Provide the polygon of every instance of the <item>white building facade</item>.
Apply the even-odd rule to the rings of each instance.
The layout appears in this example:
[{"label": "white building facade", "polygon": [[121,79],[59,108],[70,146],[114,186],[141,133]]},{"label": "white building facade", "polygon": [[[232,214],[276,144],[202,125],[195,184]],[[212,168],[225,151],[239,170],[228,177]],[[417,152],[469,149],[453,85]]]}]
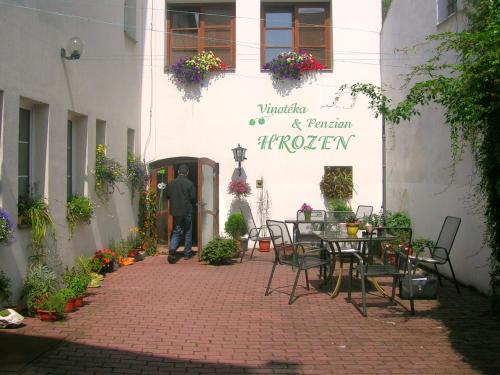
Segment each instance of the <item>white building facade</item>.
[{"label": "white building facade", "polygon": [[[387,205],[390,210],[406,210],[410,213],[415,238],[422,237],[436,241],[445,216],[449,215],[463,218],[451,254],[451,258],[457,278],[461,283],[472,286],[486,293],[489,289],[489,258],[491,251],[484,243],[484,219],[481,205],[474,200],[474,187],[477,182],[476,168],[470,154],[466,149],[462,159],[453,170],[451,166],[450,132],[444,121],[443,109],[436,106],[428,106],[421,109],[421,116],[400,124],[388,131],[387,154]],[[395,102],[402,100],[407,91],[402,87],[405,74],[409,72],[410,66],[422,63],[432,56],[432,44],[424,43],[426,35],[447,31],[454,32],[462,30],[465,22],[462,2],[438,0],[413,1],[409,0],[393,0],[391,4],[381,32],[381,62],[382,82],[389,95]],[[439,270],[450,277],[449,265],[441,266]],[[456,61],[456,56],[449,56],[451,62]],[[410,48],[407,54],[401,51]]]}]

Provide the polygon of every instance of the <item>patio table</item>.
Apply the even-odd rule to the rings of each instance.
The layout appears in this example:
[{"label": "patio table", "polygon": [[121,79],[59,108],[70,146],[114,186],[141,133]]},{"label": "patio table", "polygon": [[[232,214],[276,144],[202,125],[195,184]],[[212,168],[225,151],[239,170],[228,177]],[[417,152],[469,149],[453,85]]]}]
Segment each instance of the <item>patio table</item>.
[{"label": "patio table", "polygon": [[[341,285],[343,270],[343,260],[348,257],[351,263],[355,253],[362,255],[365,246],[370,239],[370,235],[363,235],[362,231],[358,231],[357,236],[349,236],[345,233],[338,230],[328,230],[324,231],[315,231],[314,234],[324,243],[328,243],[331,253],[331,257],[332,261],[328,278],[332,279],[337,257],[338,257],[340,262],[340,268],[338,278],[335,286],[330,294],[331,298],[337,297]],[[373,235],[371,241],[375,241],[379,242],[384,241],[391,241],[396,239],[396,236],[388,235],[383,236]],[[375,279],[371,279],[370,281],[379,292],[386,295],[384,290]],[[356,248],[354,247],[347,249],[342,249],[341,244],[345,242],[360,245]]]}]

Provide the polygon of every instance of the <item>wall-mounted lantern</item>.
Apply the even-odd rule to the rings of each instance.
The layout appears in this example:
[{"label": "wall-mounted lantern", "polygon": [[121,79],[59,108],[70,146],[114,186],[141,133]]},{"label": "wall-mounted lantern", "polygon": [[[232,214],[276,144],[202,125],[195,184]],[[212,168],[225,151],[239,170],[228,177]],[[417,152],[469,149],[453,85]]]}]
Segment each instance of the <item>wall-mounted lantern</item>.
[{"label": "wall-mounted lantern", "polygon": [[84,42],[78,37],[72,37],[69,41],[65,50],[65,48],[61,48],[61,57],[67,60],[76,60],[80,59],[81,55],[83,54],[84,46]]},{"label": "wall-mounted lantern", "polygon": [[240,146],[240,144],[239,143],[237,147],[232,149],[234,158],[237,163],[238,161],[239,176],[241,176],[241,162],[245,160],[246,160],[245,153],[247,149]]}]

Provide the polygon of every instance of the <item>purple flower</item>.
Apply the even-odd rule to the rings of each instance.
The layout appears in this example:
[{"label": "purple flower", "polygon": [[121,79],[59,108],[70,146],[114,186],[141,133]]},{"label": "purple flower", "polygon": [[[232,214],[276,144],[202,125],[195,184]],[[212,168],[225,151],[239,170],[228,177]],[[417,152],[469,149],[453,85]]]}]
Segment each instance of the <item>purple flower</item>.
[{"label": "purple flower", "polygon": [[6,210],[0,208],[0,244],[7,244],[12,242],[15,240],[14,233],[14,223],[9,214]]}]

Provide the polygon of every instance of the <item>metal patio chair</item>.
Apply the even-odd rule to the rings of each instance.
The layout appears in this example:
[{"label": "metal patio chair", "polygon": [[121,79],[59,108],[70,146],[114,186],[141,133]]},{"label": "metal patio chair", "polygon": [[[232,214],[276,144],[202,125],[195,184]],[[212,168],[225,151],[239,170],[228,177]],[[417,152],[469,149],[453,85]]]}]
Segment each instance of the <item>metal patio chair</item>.
[{"label": "metal patio chair", "polygon": [[247,243],[242,250],[241,258],[240,259],[240,263],[242,262],[245,254],[248,249],[248,239],[254,242],[252,250],[250,256],[252,259],[256,246],[257,242],[260,240],[271,240],[270,236],[265,236],[266,226],[258,227],[256,225],[250,208],[247,204],[240,206],[240,210],[244,218],[247,225],[248,235]]},{"label": "metal patio chair", "polygon": [[311,210],[311,216],[310,223],[300,222],[305,220],[305,213],[299,210],[296,215],[297,219],[297,224],[295,228],[295,241],[300,242],[304,244],[306,243],[315,245],[319,245],[320,241],[316,235],[314,235],[313,231],[320,231],[324,229],[324,227],[326,216],[326,212],[323,210]]},{"label": "metal patio chair", "polygon": [[427,249],[430,256],[411,256],[409,257],[413,264],[417,266],[422,263],[433,264],[436,274],[437,274],[440,286],[442,286],[442,280],[437,266],[449,263],[450,268],[454,283],[458,294],[460,294],[459,288],[452,265],[450,257],[450,253],[461,222],[461,218],[449,216],[447,216],[444,221],[437,240],[435,244],[432,248],[426,247],[418,250],[423,250]]},{"label": "metal patio chair", "polygon": [[356,215],[355,213],[357,219],[365,219],[363,218],[369,219],[371,216],[373,212],[373,206],[361,205],[360,204],[357,208],[356,213]]},{"label": "metal patio chair", "polygon": [[277,265],[285,265],[297,270],[294,282],[288,304],[293,304],[296,289],[301,272],[305,271],[306,287],[309,291],[309,284],[308,269],[326,266],[330,263],[330,258],[324,256],[324,249],[320,248],[305,247],[300,243],[296,243],[292,242],[286,223],[281,221],[267,220],[267,226],[270,232],[275,254],[275,258],[265,294],[266,296],[270,294],[270,288]]},{"label": "metal patio chair", "polygon": [[[391,296],[388,296],[375,279],[372,283],[376,289],[385,297],[389,297],[393,303],[395,300],[395,293],[398,280],[405,275],[407,269],[400,260],[400,247],[404,248],[411,243],[412,229],[400,227],[394,228],[380,227],[371,232],[366,242],[360,252],[354,252],[349,270],[348,299],[361,312],[363,316],[367,317],[367,306],[366,301],[367,289],[366,282],[368,278],[383,277],[392,277],[393,280]],[[351,297],[352,291],[353,270],[359,271],[359,275],[361,282],[361,295],[362,299],[361,308],[358,304],[353,302]],[[388,255],[389,250],[394,250],[394,259],[392,260]],[[382,239],[387,237],[387,241]]]}]

